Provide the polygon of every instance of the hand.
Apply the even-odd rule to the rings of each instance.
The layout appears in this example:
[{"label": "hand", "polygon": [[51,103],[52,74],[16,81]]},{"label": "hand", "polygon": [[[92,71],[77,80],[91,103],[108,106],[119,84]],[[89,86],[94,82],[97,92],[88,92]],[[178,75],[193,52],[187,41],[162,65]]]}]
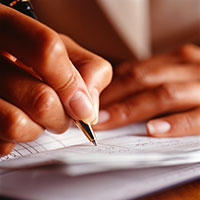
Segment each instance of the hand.
[{"label": "hand", "polygon": [[147,122],[147,131],[150,135],[158,137],[170,137],[200,134],[200,48],[193,45],[186,45],[179,49],[177,52],[160,55],[144,61],[136,63],[125,63],[117,68],[115,74],[114,79],[110,86],[103,93],[101,97],[102,109],[100,112],[100,120],[95,129],[109,129],[140,121],[151,120]]},{"label": "hand", "polygon": [[48,129],[57,133],[64,132],[70,125],[70,117],[90,123],[94,123],[97,121],[99,101],[99,95],[103,89],[107,86],[111,79],[112,73],[110,64],[105,60],[82,48],[66,36],[60,35],[51,29],[33,19],[0,4],[0,47],[1,51],[0,56],[0,156],[9,153],[17,142],[25,142],[33,140],[39,136],[44,129]]}]

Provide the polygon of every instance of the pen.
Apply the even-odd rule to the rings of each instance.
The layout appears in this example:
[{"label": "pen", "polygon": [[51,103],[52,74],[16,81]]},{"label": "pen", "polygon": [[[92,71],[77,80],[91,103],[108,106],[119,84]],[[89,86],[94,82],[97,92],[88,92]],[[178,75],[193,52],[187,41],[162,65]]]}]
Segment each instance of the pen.
[{"label": "pen", "polygon": [[[0,0],[0,4],[1,3],[5,5],[15,9],[16,10],[37,20],[38,20],[34,12],[31,4],[29,0]],[[79,129],[83,132],[90,142],[91,142],[96,146],[97,146],[96,139],[94,132],[90,124],[87,124],[82,121],[74,120],[75,123]]]}]

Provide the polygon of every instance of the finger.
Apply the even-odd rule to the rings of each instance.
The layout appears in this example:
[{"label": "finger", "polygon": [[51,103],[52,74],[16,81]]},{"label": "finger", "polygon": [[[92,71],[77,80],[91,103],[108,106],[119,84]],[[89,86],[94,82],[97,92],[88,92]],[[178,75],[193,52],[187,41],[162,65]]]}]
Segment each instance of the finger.
[{"label": "finger", "polygon": [[200,69],[199,63],[200,59],[200,48],[194,45],[185,45],[178,50],[178,52],[172,53],[168,53],[156,56],[152,58],[139,62],[128,62],[121,65],[117,67],[117,72],[118,76],[113,80],[111,84],[103,93],[101,99],[101,107],[105,107],[105,106],[110,104],[121,100],[134,93],[157,86],[164,83],[177,82],[192,81],[200,79],[199,73]]},{"label": "finger", "polygon": [[128,96],[128,95],[136,93],[146,89],[152,88],[160,85],[173,82],[176,83],[180,82],[199,81],[200,79],[199,70],[200,72],[200,65],[192,64],[168,64],[164,66],[157,66],[149,67],[145,66],[141,67],[136,67],[132,70],[132,74],[127,75],[120,78],[115,79],[102,95],[102,105],[104,106],[121,100]]},{"label": "finger", "polygon": [[179,56],[184,60],[188,62],[197,63],[195,64],[200,64],[200,47],[199,47],[196,45],[190,44],[186,44],[188,45],[185,45],[179,49]]},{"label": "finger", "polygon": [[8,154],[14,149],[15,145],[16,144],[8,142],[1,140],[0,141],[0,157],[3,156],[7,155]]},{"label": "finger", "polygon": [[101,106],[99,107],[103,108],[121,100],[125,98],[131,94],[134,94],[145,89],[145,87],[133,79],[132,75],[129,74],[129,75],[114,78],[110,85],[105,89],[101,95],[100,102],[101,102]]},{"label": "finger", "polygon": [[163,83],[174,82],[181,82],[191,80],[195,80],[200,79],[197,72],[199,70],[197,65],[187,64],[184,65],[177,62],[181,60],[177,55],[176,57],[171,53],[160,55],[155,57],[141,62],[135,63],[131,62],[123,64],[122,67],[125,68],[125,73],[119,66],[118,72],[120,68],[121,72],[117,73],[121,75],[115,76],[112,82],[109,86],[103,93],[101,97],[101,107],[105,107],[105,106],[121,100],[132,94],[154,87]]},{"label": "finger", "polygon": [[72,40],[64,35],[61,35],[63,41],[68,52],[70,59],[78,69],[82,76],[84,80],[88,83],[88,87],[94,88],[94,87],[100,92],[110,83],[112,76],[112,68],[109,62],[83,48],[76,43]]},{"label": "finger", "polygon": [[200,80],[200,76],[199,73],[200,69],[200,65],[194,64],[164,64],[164,62],[161,66],[157,66],[149,67],[146,66],[142,67],[137,67],[133,69],[132,74],[132,79],[133,79],[139,84],[145,88],[155,87],[156,86],[164,83],[177,82],[182,82]]},{"label": "finger", "polygon": [[143,93],[137,95],[129,98],[129,99],[119,103],[114,104],[106,108],[104,111],[100,112],[99,122],[95,128],[98,129],[106,129],[113,128],[125,125],[130,123],[142,121],[146,120],[164,113],[179,111],[182,111],[198,106],[200,102],[200,96],[198,91],[200,91],[200,83],[177,83],[173,84],[163,85],[159,87]]},{"label": "finger", "polygon": [[59,98],[53,89],[41,81],[37,79],[25,71],[15,66],[15,64],[10,62],[6,60],[2,60],[0,63],[1,67],[0,72],[0,95],[5,99],[18,107],[28,114],[35,122],[48,129],[54,132],[61,133],[65,131],[70,125],[71,120],[66,115],[61,102],[60,102]]},{"label": "finger", "polygon": [[[74,65],[76,66],[85,82],[88,88],[90,94],[93,100],[96,113],[97,117],[98,116],[99,104],[99,95],[104,88],[110,83],[112,76],[112,68],[110,64],[107,61],[100,57],[92,53],[81,47],[69,38],[63,35],[61,35],[63,41],[67,49],[70,58]],[[96,121],[97,123],[97,118]]]},{"label": "finger", "polygon": [[43,128],[34,122],[22,111],[13,105],[7,102],[2,99],[0,99],[0,140],[3,140],[7,142],[13,143],[20,142],[24,142],[31,141],[37,138],[43,132]]},{"label": "finger", "polygon": [[137,66],[138,67],[145,67],[143,66],[153,67],[162,65],[164,63],[173,64],[182,62],[182,56],[178,55],[176,54],[178,53],[170,52],[168,53],[167,53],[156,55],[148,59],[139,61],[132,61],[124,62],[116,67],[115,71],[117,75],[124,76],[122,75],[127,75],[131,73],[132,73],[132,69]]},{"label": "finger", "polygon": [[95,117],[93,114],[93,103],[86,86],[80,75],[71,62],[69,58],[64,45],[58,34],[51,29],[33,19],[22,14],[14,10],[1,5],[0,6],[0,26],[5,28],[0,30],[0,38],[1,48],[15,56],[18,59],[28,66],[31,66],[38,75],[59,94],[61,100],[68,114],[73,118],[79,120],[83,120],[86,122],[91,122]]},{"label": "finger", "polygon": [[166,117],[153,120],[149,121],[147,124],[147,131],[151,136],[158,137],[173,137],[188,136],[200,134],[200,108],[198,108],[191,111],[186,112],[172,115]]}]

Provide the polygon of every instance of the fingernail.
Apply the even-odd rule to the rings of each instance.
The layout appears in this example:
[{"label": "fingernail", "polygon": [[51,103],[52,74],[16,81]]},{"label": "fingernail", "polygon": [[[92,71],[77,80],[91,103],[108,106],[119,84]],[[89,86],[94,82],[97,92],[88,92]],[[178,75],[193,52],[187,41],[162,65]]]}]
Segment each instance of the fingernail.
[{"label": "fingernail", "polygon": [[77,91],[72,97],[69,102],[69,105],[71,109],[72,115],[74,115],[80,119],[87,123],[89,123],[94,120],[94,109],[92,104],[89,98],[86,94],[81,91]]},{"label": "fingernail", "polygon": [[92,125],[94,125],[98,122],[99,108],[99,93],[97,89],[94,89],[90,92],[93,102],[95,114],[95,118],[94,121],[91,122]]},{"label": "fingernail", "polygon": [[171,126],[168,122],[164,121],[156,120],[155,121],[151,121],[147,123],[147,127],[148,131],[152,134],[160,134],[168,132],[171,128]]},{"label": "fingernail", "polygon": [[106,122],[110,119],[110,115],[109,112],[105,111],[106,110],[101,110],[99,113],[99,117],[98,124],[101,124]]}]

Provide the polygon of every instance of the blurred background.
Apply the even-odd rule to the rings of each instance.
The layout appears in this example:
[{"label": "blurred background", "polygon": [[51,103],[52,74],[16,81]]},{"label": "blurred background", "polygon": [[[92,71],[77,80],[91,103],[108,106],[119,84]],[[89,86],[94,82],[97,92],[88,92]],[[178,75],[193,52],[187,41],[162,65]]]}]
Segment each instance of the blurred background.
[{"label": "blurred background", "polygon": [[40,20],[57,31],[66,34],[83,46],[92,51],[108,59],[115,64],[125,60],[146,58],[153,54],[167,51],[176,48],[181,45],[187,43],[199,43],[200,39],[200,0],[112,0],[59,0],[55,1],[43,0],[32,0],[35,11]]}]

